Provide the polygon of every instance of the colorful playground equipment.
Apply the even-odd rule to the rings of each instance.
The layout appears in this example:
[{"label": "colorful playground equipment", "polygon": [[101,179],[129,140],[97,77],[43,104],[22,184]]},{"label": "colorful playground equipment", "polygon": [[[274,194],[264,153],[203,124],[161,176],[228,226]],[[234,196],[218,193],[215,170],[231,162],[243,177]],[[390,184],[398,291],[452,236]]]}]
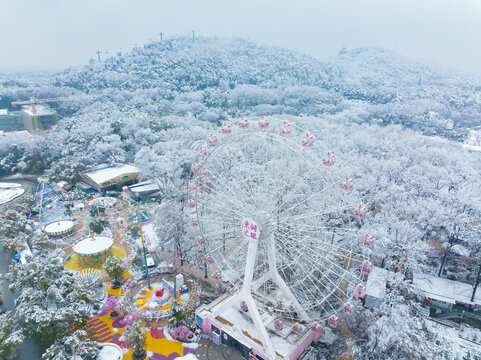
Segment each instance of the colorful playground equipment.
[{"label": "colorful playground equipment", "polygon": [[[151,220],[151,219],[147,212],[145,211],[141,213],[141,221],[143,222],[147,222]],[[138,218],[138,214],[134,213],[136,214],[129,214],[129,219],[130,219],[132,223],[137,223],[139,222]]]}]

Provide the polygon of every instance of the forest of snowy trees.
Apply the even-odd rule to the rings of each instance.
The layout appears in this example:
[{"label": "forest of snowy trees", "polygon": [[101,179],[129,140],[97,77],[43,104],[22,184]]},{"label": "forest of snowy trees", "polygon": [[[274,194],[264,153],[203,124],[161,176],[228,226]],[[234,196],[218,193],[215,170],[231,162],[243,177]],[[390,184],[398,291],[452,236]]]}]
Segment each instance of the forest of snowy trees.
[{"label": "forest of snowy trees", "polygon": [[[317,140],[340,156],[348,163],[357,188],[374,215],[368,218],[366,225],[377,237],[372,256],[380,261],[377,265],[392,269],[401,267],[408,278],[415,272],[422,272],[474,284],[481,257],[479,220],[481,216],[481,152],[469,151],[460,142],[469,130],[481,126],[481,79],[470,79],[446,70],[439,71],[407,60],[392,52],[380,49],[341,50],[336,58],[323,62],[288,50],[263,46],[244,40],[196,39],[179,38],[134,48],[132,52],[58,73],[37,78],[1,80],[0,107],[8,107],[11,101],[31,98],[72,97],[58,102],[59,124],[52,132],[28,136],[23,133],[7,133],[0,137],[0,175],[47,172],[52,179],[74,181],[77,171],[100,164],[133,163],[140,168],[142,179],[159,178],[166,184],[162,194],[164,204],[159,213],[173,219],[172,211],[181,208],[182,191],[196,154],[193,149],[224,121],[229,121],[241,115],[268,115],[285,119],[312,132]],[[413,347],[423,337],[418,319],[399,325],[399,332],[406,335],[402,345],[387,337],[382,344],[373,340],[385,334],[384,321],[391,327],[404,315],[415,313],[410,302],[396,302],[403,290],[397,288],[375,314],[367,313],[360,315],[370,317],[373,325],[363,333],[358,348],[368,360],[370,352],[385,353],[388,358],[408,359]],[[456,244],[468,249],[473,261],[462,262],[450,249]],[[160,240],[172,231],[172,223],[164,221],[156,225]],[[434,248],[431,241],[440,243],[444,251]],[[424,355],[431,350],[422,347]]]}]

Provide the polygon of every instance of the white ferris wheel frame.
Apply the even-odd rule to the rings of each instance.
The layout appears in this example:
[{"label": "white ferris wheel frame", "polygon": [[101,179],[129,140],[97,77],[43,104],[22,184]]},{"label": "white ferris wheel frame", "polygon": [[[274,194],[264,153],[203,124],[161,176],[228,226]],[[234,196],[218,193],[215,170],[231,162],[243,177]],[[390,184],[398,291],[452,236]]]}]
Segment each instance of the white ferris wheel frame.
[{"label": "white ferris wheel frame", "polygon": [[[216,308],[216,312],[221,313],[238,303],[243,302],[247,305],[248,309],[257,331],[261,338],[265,350],[271,358],[276,358],[275,351],[271,341],[268,335],[266,327],[263,322],[257,305],[253,295],[262,285],[268,281],[274,282],[282,292],[285,297],[291,302],[296,312],[300,315],[300,319],[308,323],[312,320],[310,316],[302,306],[287,284],[279,273],[276,249],[274,233],[269,233],[264,240],[267,248],[267,264],[268,268],[258,279],[254,280],[255,262],[258,254],[259,238],[255,239],[249,238],[244,273],[242,278],[237,274],[238,279],[242,282],[240,289]],[[284,137],[269,132],[256,130],[255,133],[251,131],[245,134],[229,135],[227,143],[223,143],[224,147],[228,145],[228,142],[241,140],[245,136],[260,135],[267,139],[276,141],[308,161],[303,154],[286,142]],[[198,186],[195,191],[195,200],[197,205],[195,209],[196,216],[199,221],[199,228],[204,236],[202,215],[199,211],[198,200]],[[337,285],[333,283],[334,289],[324,297],[323,301],[336,292],[340,290],[339,285],[342,281],[346,281],[344,272],[340,281]],[[214,147],[207,146],[213,151],[208,153],[203,162],[203,164],[213,157],[221,146],[217,145]],[[310,174],[302,179],[302,182],[306,181],[311,174],[320,167],[322,162],[319,160],[319,164],[315,164]],[[278,204],[274,210],[281,208],[283,204]],[[299,183],[291,191],[298,188],[303,184]],[[326,183],[325,179],[322,179],[326,185],[334,185]],[[307,236],[304,234],[296,234],[300,236]],[[342,249],[352,252],[352,249]],[[351,260],[359,261],[353,257]],[[334,212],[340,212],[337,208]],[[315,213],[322,213],[321,210]],[[346,208],[351,208],[354,206],[349,206]],[[308,214],[304,216],[314,215]]]}]

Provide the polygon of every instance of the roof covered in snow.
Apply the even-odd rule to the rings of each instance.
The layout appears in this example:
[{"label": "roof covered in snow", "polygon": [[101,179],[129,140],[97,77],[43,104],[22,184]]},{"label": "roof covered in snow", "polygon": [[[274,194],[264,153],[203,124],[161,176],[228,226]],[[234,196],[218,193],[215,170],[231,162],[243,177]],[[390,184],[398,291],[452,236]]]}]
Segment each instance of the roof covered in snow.
[{"label": "roof covered in snow", "polygon": [[366,283],[366,295],[368,295],[379,299],[383,297],[385,293],[386,285],[389,281],[391,281],[396,277],[400,277],[404,276],[400,273],[395,273],[379,267],[374,266],[371,273],[369,275],[368,279]]},{"label": "roof covered in snow", "polygon": [[153,192],[160,191],[160,188],[158,184],[153,180],[145,180],[147,181],[140,182],[134,185],[128,186],[129,190],[133,193]]},{"label": "roof covered in snow", "polygon": [[[37,116],[44,116],[53,115],[57,112],[49,107],[42,105],[35,105],[35,108]],[[32,110],[30,105],[22,107],[22,111],[24,112],[31,116],[33,116]]]},{"label": "roof covered in snow", "polygon": [[99,236],[92,237],[94,238],[89,237],[82,240],[75,244],[73,248],[74,252],[80,255],[91,255],[100,253],[106,251],[112,247],[113,243],[113,239],[105,237]]},{"label": "roof covered in snow", "polygon": [[109,181],[127,174],[135,173],[139,174],[139,169],[135,166],[127,164],[112,166],[106,166],[93,169],[83,173],[82,175],[88,176],[91,180],[97,184],[101,184],[107,181]]},{"label": "roof covered in snow", "polygon": [[469,284],[459,282],[426,274],[413,274],[413,285],[426,297],[446,302],[451,304],[460,303],[481,305],[481,291],[478,291],[472,303],[471,298],[473,290],[473,286]]}]

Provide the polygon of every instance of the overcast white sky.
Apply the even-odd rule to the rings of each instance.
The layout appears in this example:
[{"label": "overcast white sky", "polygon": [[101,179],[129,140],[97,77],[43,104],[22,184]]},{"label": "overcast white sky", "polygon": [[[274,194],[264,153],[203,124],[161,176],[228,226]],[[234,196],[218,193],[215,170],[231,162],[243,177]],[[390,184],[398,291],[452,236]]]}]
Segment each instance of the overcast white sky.
[{"label": "overcast white sky", "polygon": [[190,35],[193,29],[200,35],[231,36],[246,37],[259,42],[299,50],[322,59],[335,55],[341,47],[386,47],[414,59],[432,61],[458,69],[481,73],[481,0],[246,0],[4,0],[0,0],[0,69],[34,70],[41,69],[59,69],[88,62],[98,49],[113,55],[120,49],[129,50],[135,43],[140,45],[151,39],[158,39],[160,30],[166,39],[176,34]]}]

